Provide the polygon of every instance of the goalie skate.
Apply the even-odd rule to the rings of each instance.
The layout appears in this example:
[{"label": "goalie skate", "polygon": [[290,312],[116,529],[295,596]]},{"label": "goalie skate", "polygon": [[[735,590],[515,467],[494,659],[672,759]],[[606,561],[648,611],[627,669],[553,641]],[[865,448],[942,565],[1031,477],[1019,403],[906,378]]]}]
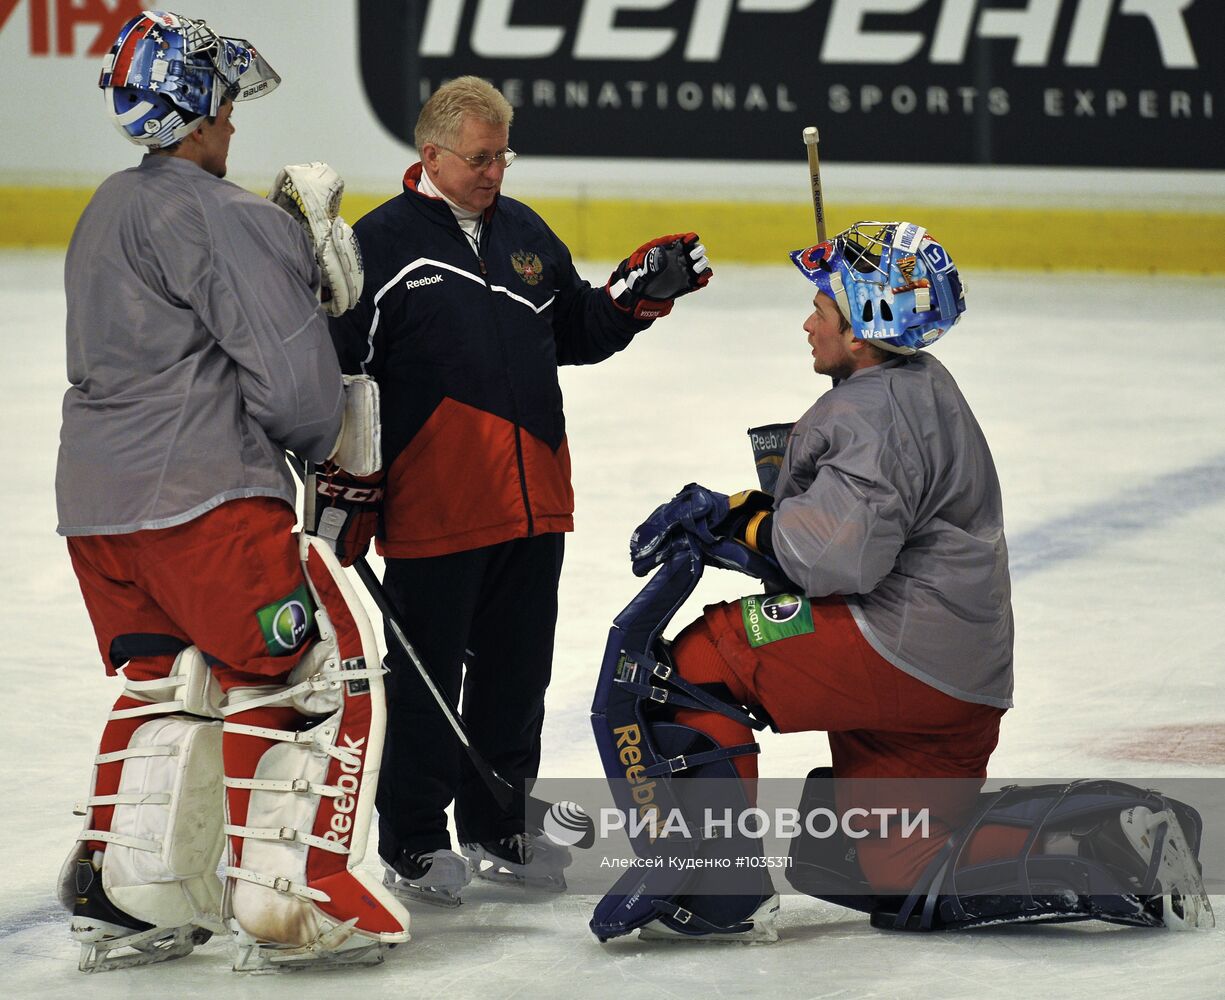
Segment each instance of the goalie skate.
[{"label": "goalie skate", "polygon": [[387,951],[397,943],[372,941],[370,937],[354,933],[357,917],[342,923],[334,923],[308,944],[296,947],[262,940],[235,926],[236,957],[233,966],[234,971],[252,973],[270,973],[308,968],[314,970],[346,966],[381,965]]},{"label": "goalie skate", "polygon": [[780,899],[777,893],[762,902],[754,912],[742,921],[743,929],[731,931],[717,931],[689,926],[693,915],[689,911],[682,909],[666,923],[661,918],[639,927],[639,939],[646,941],[694,941],[724,943],[774,943],[779,939],[775,925],[780,906]]},{"label": "goalie skate", "polygon": [[154,964],[187,955],[212,936],[212,930],[192,924],[175,927],[158,927],[135,918],[116,907],[105,893],[99,866],[91,859],[83,857],[77,859],[72,871],[75,893],[70,927],[73,937],[82,944],[78,967],[82,972],[89,973]]},{"label": "goalie skate", "polygon": [[1154,893],[1146,908],[1154,911],[1160,906],[1159,914],[1165,926],[1172,929],[1212,928],[1216,924],[1210,901],[1204,889],[1199,863],[1190,848],[1182,827],[1172,809],[1165,809],[1155,813],[1146,807],[1135,807],[1122,812],[1120,823],[1125,836],[1142,860],[1156,867]]},{"label": "goalie skate", "polygon": [[564,892],[567,886],[563,871],[573,861],[570,852],[565,846],[553,843],[542,835],[528,834],[517,834],[500,840],[481,843],[461,845],[461,850],[466,857],[473,874],[487,881],[551,892]]},{"label": "goalie skate", "polygon": [[451,908],[461,905],[461,891],[471,881],[471,871],[468,861],[450,850],[439,850],[414,854],[403,854],[394,866],[383,860],[384,875],[383,884],[399,897],[424,902],[432,905]]}]

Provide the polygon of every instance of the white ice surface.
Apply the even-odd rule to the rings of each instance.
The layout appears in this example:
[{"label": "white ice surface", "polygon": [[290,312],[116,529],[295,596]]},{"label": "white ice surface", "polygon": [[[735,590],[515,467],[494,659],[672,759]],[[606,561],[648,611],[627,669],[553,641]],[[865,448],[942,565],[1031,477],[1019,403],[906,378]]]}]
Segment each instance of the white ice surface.
[{"label": "white ice surface", "polygon": [[[168,965],[83,978],[53,893],[57,870],[81,822],[70,811],[85,792],[90,758],[118,682],[105,677],[55,520],[53,478],[64,370],[60,255],[0,254],[0,414],[8,472],[0,478],[7,557],[0,562],[4,702],[0,749],[10,771],[0,816],[0,994],[12,997],[214,997],[239,989],[244,997],[296,998],[338,989],[351,997],[916,997],[1219,997],[1225,994],[1225,929],[1181,934],[1083,924],[926,936],[887,935],[870,929],[864,917],[800,896],[784,897],[779,944],[767,947],[647,945],[628,938],[600,946],[586,929],[594,897],[552,897],[532,902],[505,888],[475,886],[457,912],[414,908],[413,939],[378,968],[312,977],[285,975],[236,980],[218,943]],[[1225,285],[1221,281],[1017,275],[970,275],[970,313],[934,350],[957,376],[992,445],[1004,487],[1017,625],[1017,706],[1006,718],[991,774],[1006,777],[1225,777],[1225,750],[1220,740],[1193,761],[1135,762],[1150,727],[1225,723],[1225,568]],[[625,540],[643,514],[693,479],[727,492],[754,484],[745,428],[797,417],[829,383],[811,372],[802,330],[810,288],[788,267],[718,269],[715,280],[623,353],[597,368],[563,372],[577,500],[576,531],[568,540],[554,678],[544,734],[544,776],[599,776],[587,710],[608,624],[641,585],[628,570]],[[822,736],[764,736],[762,776],[795,776],[829,759]],[[692,619],[702,603],[746,593],[748,580],[712,570],[678,623]],[[584,273],[601,282],[608,266],[592,265]]]}]

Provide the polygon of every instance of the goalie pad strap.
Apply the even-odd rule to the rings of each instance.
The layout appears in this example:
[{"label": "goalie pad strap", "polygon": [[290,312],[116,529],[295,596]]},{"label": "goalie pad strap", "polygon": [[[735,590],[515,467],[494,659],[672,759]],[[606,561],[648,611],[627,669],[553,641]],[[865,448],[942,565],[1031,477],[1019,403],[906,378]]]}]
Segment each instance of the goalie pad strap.
[{"label": "goalie pad strap", "polygon": [[223,732],[251,736],[283,742],[310,745],[316,743],[314,730],[291,731],[259,726],[225,722]]},{"label": "goalie pad strap", "polygon": [[231,778],[226,776],[224,783],[226,788],[236,789],[299,793],[334,798],[341,797],[345,793],[338,787],[309,781],[303,778],[283,779]]},{"label": "goalie pad strap", "polygon": [[250,697],[245,696],[222,709],[222,716],[227,719],[234,714],[257,708],[278,707],[286,707],[292,705],[295,697],[310,692],[337,691],[341,682],[333,677],[326,678],[316,675],[292,686],[278,688],[266,694]]},{"label": "goalie pad strap", "polygon": [[315,751],[348,765],[355,766],[360,763],[359,759],[352,753],[327,741],[335,735],[329,731],[321,733],[319,728],[307,730],[293,731],[244,724],[226,723],[224,732],[249,736],[309,747],[314,747]]},{"label": "goalie pad strap", "polygon": [[143,680],[125,680],[125,690],[138,693],[178,687],[184,682],[179,676],[171,675],[166,677]]},{"label": "goalie pad strap", "polygon": [[226,865],[223,872],[226,876],[274,890],[280,893],[296,896],[320,902],[330,902],[331,898],[327,893],[299,883],[295,883],[283,876],[267,876],[245,869]]},{"label": "goalie pad strap", "polygon": [[79,834],[78,841],[102,841],[108,843],[112,843],[138,850],[153,852],[160,851],[162,845],[161,841],[150,840],[112,832],[86,829]]},{"label": "goalie pad strap", "polygon": [[[757,731],[766,729],[768,724],[681,677],[672,666],[662,663],[647,655],[627,651],[624,656],[624,664],[620,664],[613,682],[626,690],[660,704],[670,704],[698,710],[715,712]],[[650,682],[657,678],[678,690],[669,691]],[[640,673],[647,673],[647,683],[638,680]]]},{"label": "goalie pad strap", "polygon": [[749,922],[738,922],[729,926],[725,926],[714,923],[693,912],[665,899],[655,899],[653,902],[656,909],[660,912],[668,915],[679,924],[696,928],[707,933],[716,934],[737,934],[746,932],[752,929],[753,924]]},{"label": "goalie pad strap", "polygon": [[667,759],[643,769],[642,774],[647,777],[655,777],[671,774],[734,757],[761,753],[758,743],[748,743],[727,747],[720,747],[716,749]]},{"label": "goalie pad strap", "polygon": [[[385,670],[380,666],[373,668],[365,668],[353,670],[346,669],[342,675],[333,669],[325,676],[317,674],[289,687],[278,688],[266,694],[237,700],[221,710],[222,716],[228,719],[232,715],[255,708],[295,705],[300,696],[316,692],[338,692],[342,685],[351,681],[368,680],[376,676],[381,677]],[[226,723],[227,731],[231,730],[231,725]]]},{"label": "goalie pad strap", "polygon": [[129,792],[91,797],[88,801],[88,806],[111,805],[165,805],[172,801],[171,793]]},{"label": "goalie pad strap", "polygon": [[171,701],[167,702],[155,702],[131,708],[113,710],[107,717],[112,720],[119,720],[153,715],[170,714],[184,711],[184,703],[180,701]]},{"label": "goalie pad strap", "polygon": [[226,824],[224,830],[227,836],[235,836],[245,838],[300,843],[337,854],[349,854],[349,848],[335,841],[305,833],[290,827],[264,828]]},{"label": "goalie pad strap", "polygon": [[142,757],[177,756],[179,751],[177,746],[152,746],[146,747],[127,748],[122,750],[97,755],[94,759],[94,764],[105,764],[127,759]]}]

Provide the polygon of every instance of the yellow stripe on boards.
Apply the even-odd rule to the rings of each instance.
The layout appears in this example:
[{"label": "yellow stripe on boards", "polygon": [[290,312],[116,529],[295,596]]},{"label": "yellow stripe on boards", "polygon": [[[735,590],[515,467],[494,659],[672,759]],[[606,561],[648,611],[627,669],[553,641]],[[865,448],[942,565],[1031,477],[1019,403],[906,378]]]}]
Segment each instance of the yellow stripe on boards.
[{"label": "yellow stripe on boards", "polygon": [[[908,220],[924,226],[949,249],[960,268],[1135,273],[1225,274],[1225,254],[1195,252],[1195,248],[1225,247],[1225,215],[1184,212],[1096,211],[1060,208],[970,207],[892,204],[851,204],[831,202],[825,208],[831,234],[859,219]],[[544,218],[579,260],[618,261],[646,240],[665,233],[695,231],[700,235],[715,268],[721,263],[786,264],[788,251],[815,243],[811,203],[785,203],[657,201],[527,198],[528,203]],[[93,191],[85,189],[34,187],[0,187],[0,247],[64,247]],[[389,195],[347,192],[342,213],[351,223],[384,201]]]}]

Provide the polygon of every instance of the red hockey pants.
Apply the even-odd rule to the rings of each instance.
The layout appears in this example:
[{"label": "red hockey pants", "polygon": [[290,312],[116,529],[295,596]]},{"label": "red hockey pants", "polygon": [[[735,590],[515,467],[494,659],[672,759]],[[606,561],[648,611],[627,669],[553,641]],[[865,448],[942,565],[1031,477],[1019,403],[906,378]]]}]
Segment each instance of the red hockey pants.
[{"label": "red hockey pants", "polygon": [[[827,731],[840,810],[880,806],[880,782],[854,783],[852,779],[975,779],[916,784],[916,805],[927,806],[931,819],[927,837],[866,837],[858,841],[860,865],[876,891],[908,891],[953,830],[968,821],[998,736],[1003,709],[958,700],[912,677],[887,662],[865,641],[843,599],[810,599],[814,630],[753,647],[747,636],[739,602],[712,605],[679,635],[672,650],[677,671],[691,683],[724,683],[736,700],[764,709],[782,732]],[[684,710],[677,712],[677,721],[701,730],[726,747],[752,741],[750,729],[717,713]],[[1025,838],[1001,827],[981,830],[963,855],[962,864],[1013,856]],[[737,769],[751,789],[757,775],[756,756],[735,757]]]},{"label": "red hockey pants", "polygon": [[[180,526],[122,534],[69,537],[68,548],[107,672],[114,675],[121,666],[130,681],[168,677],[178,651],[192,644],[203,653],[222,688],[283,682],[309,644],[315,630],[295,534],[293,509],[271,497],[232,500]],[[125,748],[144,717],[107,721],[98,753],[105,754]],[[122,761],[99,765],[95,793],[108,796],[118,791]],[[109,830],[114,807],[100,806],[92,818],[96,829]],[[114,709],[135,708],[140,702],[121,695]]]}]

